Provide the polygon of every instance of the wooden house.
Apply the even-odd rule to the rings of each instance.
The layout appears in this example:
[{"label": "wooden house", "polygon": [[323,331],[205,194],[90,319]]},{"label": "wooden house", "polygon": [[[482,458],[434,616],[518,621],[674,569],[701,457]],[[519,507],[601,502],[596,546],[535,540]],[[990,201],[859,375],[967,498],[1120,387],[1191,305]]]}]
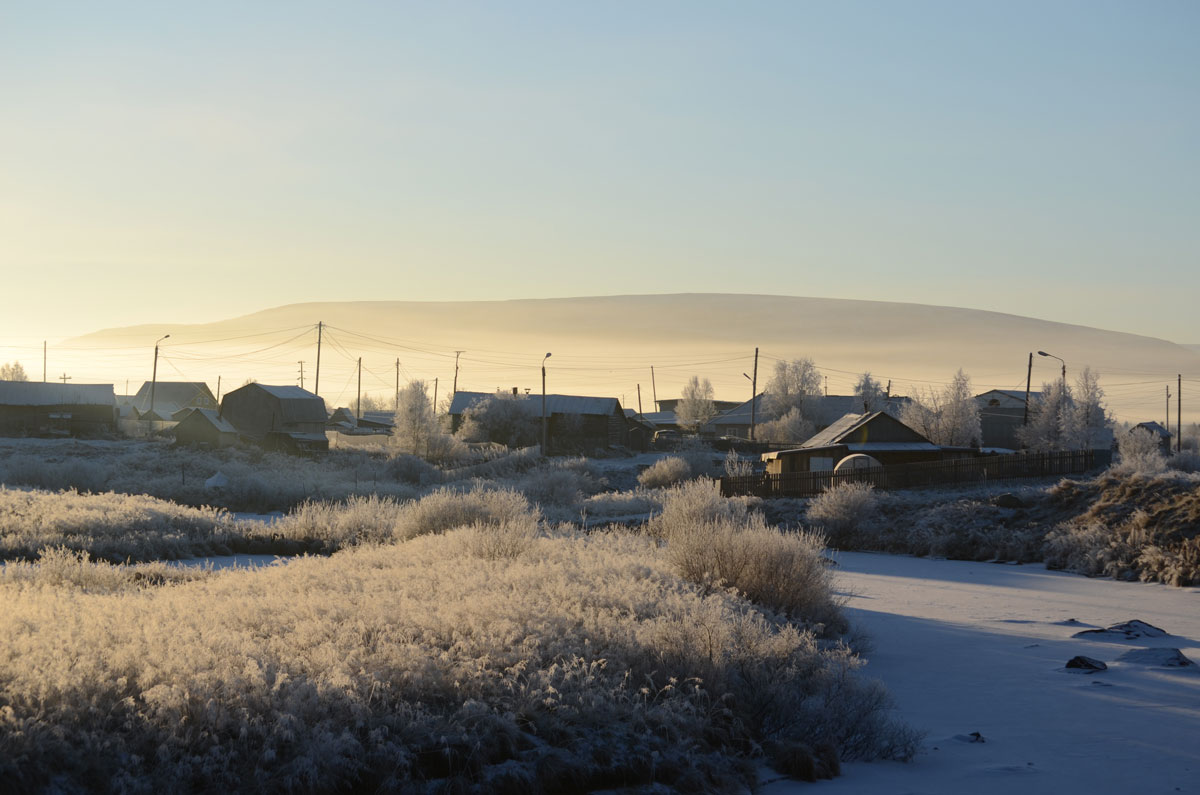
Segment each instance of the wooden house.
[{"label": "wooden house", "polygon": [[0,433],[7,435],[81,435],[111,433],[116,431],[117,411],[112,384],[71,384],[17,381],[0,381]]},{"label": "wooden house", "polygon": [[[833,471],[843,459],[856,455],[866,455],[883,466],[942,460],[947,455],[943,449],[885,412],[876,412],[868,414],[847,414],[795,449],[765,453],[762,457],[768,474],[815,471]],[[970,453],[955,451],[954,455]]]},{"label": "wooden house", "polygon": [[211,409],[195,409],[187,410],[173,430],[177,445],[193,445],[211,448],[223,448],[236,443],[238,438],[238,430],[220,415],[218,411]]},{"label": "wooden house", "polygon": [[323,399],[296,386],[274,386],[252,383],[230,392],[222,398],[220,416],[229,422],[244,437],[268,448],[294,452],[328,451],[328,440],[325,433],[327,415]]}]

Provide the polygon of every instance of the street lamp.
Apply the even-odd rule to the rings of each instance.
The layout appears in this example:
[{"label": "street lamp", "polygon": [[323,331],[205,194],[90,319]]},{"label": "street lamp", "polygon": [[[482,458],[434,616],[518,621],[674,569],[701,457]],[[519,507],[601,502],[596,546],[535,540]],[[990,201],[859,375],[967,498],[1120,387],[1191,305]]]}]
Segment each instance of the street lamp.
[{"label": "street lamp", "polygon": [[1066,368],[1065,361],[1059,357],[1040,350],[1036,353],[1040,356],[1052,358],[1059,360],[1062,365],[1062,380],[1065,388],[1067,379],[1066,374]]},{"label": "street lamp", "polygon": [[154,361],[152,375],[152,387],[151,391],[149,411],[153,414],[155,399],[157,361],[158,357],[159,345],[162,341],[170,337],[170,333],[160,338],[155,342],[154,355]]},{"label": "street lamp", "polygon": [[548,427],[548,423],[546,411],[546,369],[545,365],[546,361],[552,354],[548,351],[543,358],[541,369],[542,383],[542,453],[544,457],[547,453]]},{"label": "street lamp", "polygon": [[755,437],[756,413],[756,383],[754,378],[743,372],[743,376],[747,378],[752,383],[751,410],[751,423],[749,436],[750,441],[754,441]]}]

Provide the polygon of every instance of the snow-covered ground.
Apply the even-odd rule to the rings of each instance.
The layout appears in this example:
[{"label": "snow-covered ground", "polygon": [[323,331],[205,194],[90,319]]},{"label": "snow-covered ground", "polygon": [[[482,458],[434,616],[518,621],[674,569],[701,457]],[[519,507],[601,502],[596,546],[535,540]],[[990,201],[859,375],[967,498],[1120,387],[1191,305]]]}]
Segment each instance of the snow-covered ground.
[{"label": "snow-covered ground", "polygon": [[[865,628],[873,640],[867,672],[885,681],[903,718],[927,733],[924,749],[912,763],[846,764],[841,778],[815,786],[780,780],[765,786],[766,795],[800,792],[843,793],[901,793],[997,795],[1004,793],[1200,793],[1200,667],[1176,668],[1119,659],[1129,651],[1147,648],[1174,648],[1200,663],[1200,589],[1094,579],[1047,570],[1041,565],[1016,566],[840,552],[837,582],[852,619]],[[1075,633],[1137,619],[1167,631],[1168,637],[1121,639]],[[1108,670],[1089,674],[1066,672],[1064,664],[1078,654],[1106,662]],[[977,731],[984,741],[970,741]]]}]

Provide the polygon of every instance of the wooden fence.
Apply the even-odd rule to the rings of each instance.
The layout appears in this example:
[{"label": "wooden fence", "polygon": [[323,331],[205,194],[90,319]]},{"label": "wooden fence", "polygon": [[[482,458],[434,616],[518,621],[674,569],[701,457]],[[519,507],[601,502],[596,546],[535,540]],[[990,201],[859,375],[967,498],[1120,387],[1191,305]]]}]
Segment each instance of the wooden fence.
[{"label": "wooden fence", "polygon": [[1110,454],[1105,451],[1086,450],[1042,453],[1018,453],[841,471],[802,472],[729,477],[720,478],[722,496],[797,497],[811,497],[842,483],[865,482],[881,489],[898,489],[957,483],[991,482],[1047,476],[1078,474],[1109,463]]}]

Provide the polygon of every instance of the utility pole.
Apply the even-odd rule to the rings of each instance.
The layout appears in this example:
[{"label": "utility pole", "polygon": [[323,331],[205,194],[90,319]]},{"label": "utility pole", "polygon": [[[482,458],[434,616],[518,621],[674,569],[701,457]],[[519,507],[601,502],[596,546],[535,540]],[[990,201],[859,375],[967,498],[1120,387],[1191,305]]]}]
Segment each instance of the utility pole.
[{"label": "utility pole", "polygon": [[400,362],[399,358],[397,358],[395,364],[396,369],[395,390],[395,402],[394,411],[398,411],[399,397]]},{"label": "utility pole", "polygon": [[323,326],[323,322],[318,322],[318,339],[316,365],[314,392],[315,395],[319,395],[319,384],[320,366],[321,350]]},{"label": "utility pole", "polygon": [[154,359],[152,375],[152,384],[149,410],[153,414],[155,399],[157,363],[159,348],[159,343],[163,340],[167,339],[170,335],[168,334],[156,341],[154,351]]},{"label": "utility pole", "polygon": [[638,407],[638,413],[640,418],[644,419],[642,409],[642,405],[640,387],[640,381],[637,385]]},{"label": "utility pole", "polygon": [[757,386],[757,370],[759,354],[759,348],[756,346],[752,377],[751,417],[750,438],[751,442],[755,440],[756,420]]},{"label": "utility pole", "polygon": [[216,398],[219,406],[220,401],[221,391],[221,377],[219,374],[218,379],[218,384]]},{"label": "utility pole", "polygon": [[541,453],[544,458],[547,454],[548,428],[548,419],[546,413],[546,371],[545,362],[552,354],[547,352],[542,362],[541,368],[542,384],[542,446]]},{"label": "utility pole", "polygon": [[1170,424],[1170,401],[1171,393],[1170,393],[1169,384],[1165,386],[1166,394],[1166,422],[1165,427],[1169,434]]},{"label": "utility pole", "polygon": [[455,365],[454,378],[452,390],[452,394],[457,395],[457,381],[459,369],[459,356],[466,351],[456,350],[455,353]]},{"label": "utility pole", "polygon": [[305,377],[304,370],[304,366],[305,362],[301,359],[298,363],[300,367],[299,375],[300,387],[303,391],[304,387],[304,381]]},{"label": "utility pole", "polygon": [[60,380],[63,382],[64,386],[66,386],[66,382],[72,378],[71,376],[66,375],[65,371],[62,376],[60,376],[58,380]]},{"label": "utility pole", "polygon": [[436,418],[437,401],[438,385],[438,377],[435,377],[435,383],[434,387],[432,407],[433,407],[433,412]]},{"label": "utility pole", "polygon": [[361,409],[361,357],[359,357],[357,361],[358,374],[357,391],[357,419],[361,419],[362,414]]},{"label": "utility pole", "polygon": [[657,399],[655,377],[654,371],[654,367],[652,365],[650,368],[652,379],[652,398],[655,405],[656,412],[659,408]]},{"label": "utility pole", "polygon": [[47,383],[47,344],[44,339],[43,348],[43,383]]},{"label": "utility pole", "polygon": [[825,397],[829,397],[828,376],[824,376],[824,387]]},{"label": "utility pole", "polygon": [[1023,421],[1023,426],[1027,425],[1028,421],[1028,412],[1030,395],[1032,366],[1033,360],[1033,354],[1031,351],[1029,355],[1027,371],[1027,381],[1025,395]]}]

